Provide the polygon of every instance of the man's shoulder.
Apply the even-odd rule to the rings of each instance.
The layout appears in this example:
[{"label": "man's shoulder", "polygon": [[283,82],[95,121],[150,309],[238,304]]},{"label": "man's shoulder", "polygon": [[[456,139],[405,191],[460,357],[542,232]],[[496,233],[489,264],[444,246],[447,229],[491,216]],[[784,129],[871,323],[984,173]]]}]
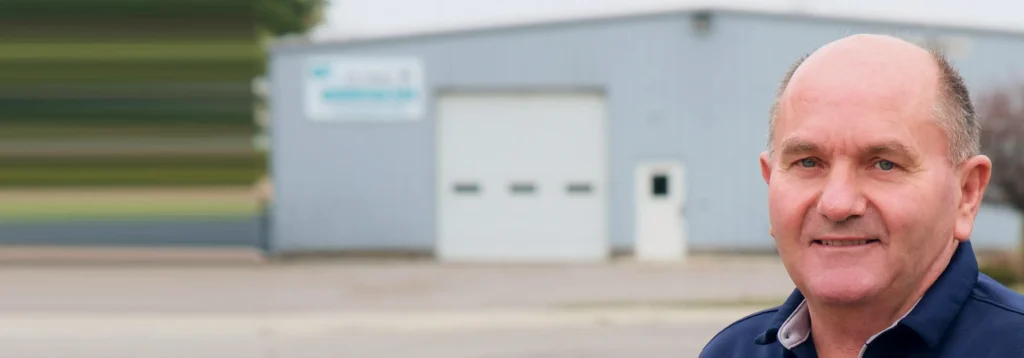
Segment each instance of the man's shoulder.
[{"label": "man's shoulder", "polygon": [[1008,318],[1020,321],[1024,321],[1024,295],[1013,290],[1003,285],[984,274],[979,274],[978,281],[971,295],[972,301],[979,303],[981,307],[985,307],[990,310],[1000,311]]},{"label": "man's shoulder", "polygon": [[1024,296],[995,281],[984,274],[980,274],[977,283],[963,307],[956,324],[950,334],[951,339],[950,344],[970,347],[972,354],[979,357],[991,357],[1018,356],[1024,349],[1024,316]]},{"label": "man's shoulder", "polygon": [[771,323],[780,307],[774,307],[752,313],[730,324],[716,334],[708,343],[700,354],[700,358],[739,357],[752,357],[751,353],[764,347],[755,343],[756,338],[764,333]]},{"label": "man's shoulder", "polygon": [[980,274],[976,285],[962,311],[957,326],[952,333],[952,337],[961,337],[955,342],[961,342],[966,347],[970,347],[972,356],[985,357],[1018,357],[1024,350],[1024,317],[1024,295],[1014,291],[987,276]]}]

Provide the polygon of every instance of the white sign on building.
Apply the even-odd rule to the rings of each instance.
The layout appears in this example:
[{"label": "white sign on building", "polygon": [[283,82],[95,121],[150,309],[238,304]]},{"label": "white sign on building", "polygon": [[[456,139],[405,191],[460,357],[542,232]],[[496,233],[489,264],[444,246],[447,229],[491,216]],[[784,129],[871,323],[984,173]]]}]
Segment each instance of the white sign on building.
[{"label": "white sign on building", "polygon": [[307,63],[305,77],[305,102],[307,117],[319,121],[396,121],[419,120],[425,112],[426,95],[422,63],[418,59],[398,58],[373,58],[321,57],[310,59]]}]

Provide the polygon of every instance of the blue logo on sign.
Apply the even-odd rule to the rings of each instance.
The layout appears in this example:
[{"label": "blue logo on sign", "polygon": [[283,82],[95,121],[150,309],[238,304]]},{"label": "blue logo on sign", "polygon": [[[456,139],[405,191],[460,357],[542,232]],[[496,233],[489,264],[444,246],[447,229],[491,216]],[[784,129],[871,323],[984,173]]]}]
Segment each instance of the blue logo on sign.
[{"label": "blue logo on sign", "polygon": [[395,89],[391,90],[385,89],[330,89],[325,91],[321,94],[324,100],[333,101],[407,101],[413,99],[416,95],[411,89]]},{"label": "blue logo on sign", "polygon": [[314,77],[320,79],[328,77],[330,73],[329,68],[325,66],[320,66],[313,69],[312,74]]}]

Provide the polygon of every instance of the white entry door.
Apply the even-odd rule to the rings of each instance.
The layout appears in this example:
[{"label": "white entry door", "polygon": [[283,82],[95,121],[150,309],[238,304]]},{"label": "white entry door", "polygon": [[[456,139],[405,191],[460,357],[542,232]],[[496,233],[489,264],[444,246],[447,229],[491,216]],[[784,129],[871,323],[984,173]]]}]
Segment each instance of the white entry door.
[{"label": "white entry door", "polygon": [[636,231],[635,254],[638,260],[649,261],[683,260],[687,253],[685,227],[685,194],[682,164],[673,161],[663,162],[642,163],[635,170],[636,200]]},{"label": "white entry door", "polygon": [[605,137],[606,109],[603,95],[588,93],[474,93],[441,95],[438,104],[438,258],[445,261],[589,261],[605,259],[609,253],[606,231],[606,173]]}]

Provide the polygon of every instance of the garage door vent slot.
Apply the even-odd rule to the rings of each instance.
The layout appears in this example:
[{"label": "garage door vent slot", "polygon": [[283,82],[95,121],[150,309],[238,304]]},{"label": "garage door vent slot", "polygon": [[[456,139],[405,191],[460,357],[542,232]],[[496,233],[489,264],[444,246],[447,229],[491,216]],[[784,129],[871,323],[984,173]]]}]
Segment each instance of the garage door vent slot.
[{"label": "garage door vent slot", "polygon": [[592,192],[592,186],[588,183],[569,183],[566,190],[570,194],[588,194]]},{"label": "garage door vent slot", "polygon": [[521,195],[532,194],[536,191],[534,183],[524,182],[519,182],[510,184],[510,191],[514,194]]},{"label": "garage door vent slot", "polygon": [[475,194],[479,193],[480,189],[478,183],[455,183],[454,186],[454,191],[459,194]]}]

